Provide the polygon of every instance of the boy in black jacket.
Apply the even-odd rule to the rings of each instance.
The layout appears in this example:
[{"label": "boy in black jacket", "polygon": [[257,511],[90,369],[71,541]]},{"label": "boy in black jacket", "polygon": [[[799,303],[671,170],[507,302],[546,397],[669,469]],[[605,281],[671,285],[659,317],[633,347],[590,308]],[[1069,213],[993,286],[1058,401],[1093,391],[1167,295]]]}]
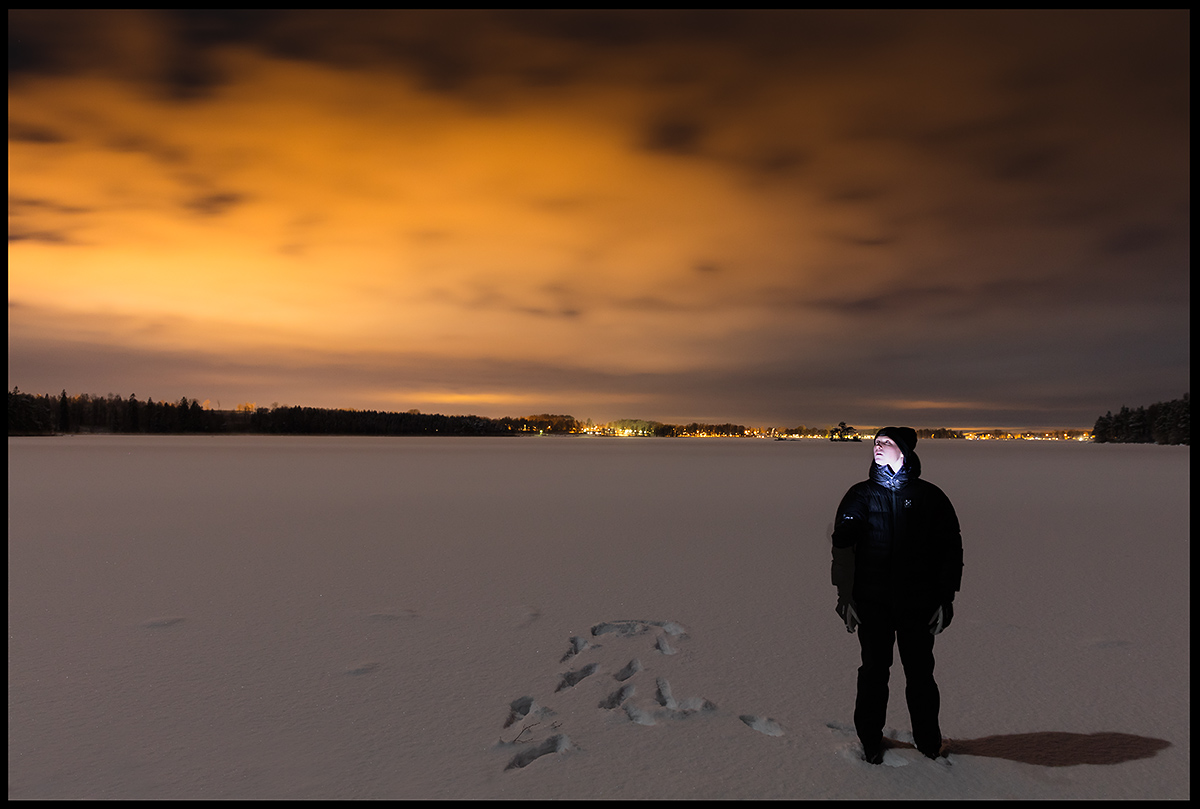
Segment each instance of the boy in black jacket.
[{"label": "boy in black jacket", "polygon": [[869,480],[854,484],[840,502],[834,527],[832,579],[838,591],[837,612],[851,633],[857,629],[863,658],[858,674],[854,722],[867,761],[878,764],[883,760],[882,732],[885,720],[893,645],[898,647],[906,681],[905,693],[916,747],[930,759],[942,755],[942,739],[938,719],[940,697],[934,677],[933,638],[952,622],[954,593],[959,589],[963,562],[961,535],[954,507],[940,488],[920,478],[921,466],[915,451],[917,433],[909,427],[885,427],[875,435]]}]

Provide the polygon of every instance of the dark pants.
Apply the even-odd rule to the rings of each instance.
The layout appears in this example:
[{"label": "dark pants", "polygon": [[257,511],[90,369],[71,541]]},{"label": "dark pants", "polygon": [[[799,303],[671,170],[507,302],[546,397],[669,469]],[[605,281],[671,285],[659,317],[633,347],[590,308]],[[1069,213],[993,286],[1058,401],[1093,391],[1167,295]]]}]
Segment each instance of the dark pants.
[{"label": "dark pants", "polygon": [[889,692],[888,684],[894,644],[898,646],[906,682],[905,694],[915,743],[919,751],[937,753],[942,742],[938,720],[940,696],[933,674],[935,662],[933,654],[934,636],[929,632],[928,621],[937,605],[930,605],[927,615],[923,605],[914,609],[880,603],[862,602],[857,605],[861,622],[857,631],[860,643],[862,664],[858,670],[857,693],[854,716],[856,731],[865,749],[877,748],[881,745]]}]

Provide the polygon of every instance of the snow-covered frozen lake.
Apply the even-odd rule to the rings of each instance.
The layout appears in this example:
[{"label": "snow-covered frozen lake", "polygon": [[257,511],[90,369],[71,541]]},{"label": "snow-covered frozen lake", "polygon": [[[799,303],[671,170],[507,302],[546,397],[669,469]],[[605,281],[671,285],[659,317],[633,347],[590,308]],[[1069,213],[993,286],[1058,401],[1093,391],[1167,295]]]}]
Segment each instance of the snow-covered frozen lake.
[{"label": "snow-covered frozen lake", "polygon": [[[862,763],[851,727],[858,648],[835,614],[828,537],[838,499],[869,470],[869,444],[735,439],[138,437],[9,438],[9,798],[1016,798],[1190,798],[1190,449],[1183,447],[1037,442],[919,442],[925,477],[948,493],[962,522],[966,563],[953,624],[935,645],[944,734],[953,741],[949,767],[899,745],[881,768]],[[891,736],[902,742],[909,727],[897,659],[888,718]]]}]

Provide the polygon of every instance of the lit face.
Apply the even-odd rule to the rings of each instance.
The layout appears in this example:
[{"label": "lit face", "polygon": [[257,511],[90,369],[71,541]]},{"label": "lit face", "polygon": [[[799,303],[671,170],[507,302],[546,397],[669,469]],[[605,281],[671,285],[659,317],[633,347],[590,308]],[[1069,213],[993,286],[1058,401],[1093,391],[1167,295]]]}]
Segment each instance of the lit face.
[{"label": "lit face", "polygon": [[887,465],[896,473],[903,464],[903,453],[893,440],[885,436],[880,436],[875,439],[873,448],[874,460],[877,465],[882,466]]}]

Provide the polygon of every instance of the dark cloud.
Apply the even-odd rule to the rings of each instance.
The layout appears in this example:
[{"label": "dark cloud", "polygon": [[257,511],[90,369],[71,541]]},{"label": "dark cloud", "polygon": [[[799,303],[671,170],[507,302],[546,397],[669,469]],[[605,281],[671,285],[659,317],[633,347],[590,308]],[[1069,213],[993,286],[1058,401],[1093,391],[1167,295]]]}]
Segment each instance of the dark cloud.
[{"label": "dark cloud", "polygon": [[829,202],[847,204],[867,203],[876,202],[885,196],[886,192],[882,187],[853,184],[849,184],[828,190],[824,198]]},{"label": "dark cloud", "polygon": [[535,207],[548,212],[560,214],[572,214],[584,211],[592,205],[592,201],[583,196],[564,196],[560,197],[544,198],[535,200],[531,203]]},{"label": "dark cloud", "polygon": [[66,205],[52,200],[41,198],[20,197],[10,194],[8,198],[8,209],[10,217],[37,211],[47,211],[62,214],[79,214],[88,213],[91,209],[85,207]]},{"label": "dark cloud", "polygon": [[677,312],[694,311],[698,307],[688,306],[677,301],[660,296],[646,295],[628,297],[617,297],[607,303],[614,308],[624,310],[642,312]]},{"label": "dark cloud", "polygon": [[[765,66],[817,60],[834,52],[849,61],[865,50],[876,49],[919,20],[919,14],[801,12],[540,10],[536,12],[393,10],[343,12],[330,10],[186,10],[127,12],[124,18],[110,12],[62,11],[9,11],[10,82],[19,77],[111,69],[122,65],[120,20],[136,15],[161,36],[164,47],[153,68],[161,91],[178,102],[205,98],[229,80],[213,54],[230,45],[255,49],[262,53],[343,66],[387,66],[412,73],[427,90],[445,93],[474,93],[481,83],[495,84],[497,78],[521,87],[555,87],[614,75],[630,68],[649,84],[688,75],[693,80],[711,73],[713,61]],[[656,52],[665,46],[683,50],[666,66]]]},{"label": "dark cloud", "polygon": [[940,316],[950,316],[949,308],[962,313],[973,295],[961,289],[945,286],[922,286],[918,285],[887,290],[865,295],[852,293],[821,298],[810,301],[808,305],[815,309],[829,311],[848,316],[878,318],[886,316],[900,322],[918,313],[927,314],[932,310],[939,310]]},{"label": "dark cloud", "polygon": [[653,152],[660,152],[680,156],[688,156],[694,154],[699,150],[704,134],[704,127],[696,121],[685,118],[669,117],[652,122],[647,128],[641,142],[642,147]]},{"label": "dark cloud", "polygon": [[84,13],[69,15],[59,13],[9,9],[8,14],[8,74],[10,86],[30,76],[43,75],[57,75],[73,72],[86,64],[89,55],[83,52],[95,31],[88,23],[95,20],[97,16]]},{"label": "dark cloud", "polygon": [[550,11],[497,13],[496,20],[513,31],[548,41],[560,41],[602,57],[619,58],[668,45],[695,46],[699,62],[705,52],[712,58],[715,49],[730,49],[743,59],[756,64],[777,64],[782,61],[817,59],[836,52],[851,61],[865,50],[873,50],[884,46],[909,27],[921,24],[921,15],[878,12],[851,13],[812,11],[749,11],[721,10],[698,12],[691,10],[562,10]]},{"label": "dark cloud", "polygon": [[279,12],[263,10],[204,9],[168,9],[161,12],[168,22],[168,28],[185,49],[203,49],[257,41],[269,34],[279,16]]},{"label": "dark cloud", "polygon": [[[914,143],[930,152],[943,153],[949,150],[972,156],[992,148],[1002,148],[1013,143],[1023,143],[1050,121],[1051,112],[1035,110],[1027,101],[1012,101],[1001,98],[992,100],[993,107],[985,112],[943,112],[949,119],[932,126],[917,125],[911,136]],[[998,103],[1003,105],[998,109],[993,106]]]},{"label": "dark cloud", "polygon": [[837,233],[832,233],[827,236],[832,243],[857,247],[886,247],[894,245],[901,241],[897,235],[868,235]]},{"label": "dark cloud", "polygon": [[[12,338],[18,358],[9,373],[27,390],[62,388],[62,379],[76,380],[82,391],[137,390],[140,398],[175,399],[182,395],[226,401],[283,401],[307,406],[347,407],[338,390],[457,390],[469,379],[469,388],[517,395],[546,390],[546,407],[552,405],[562,390],[630,390],[625,375],[584,370],[566,365],[511,359],[463,359],[416,352],[319,352],[315,353],[266,352],[249,349],[234,356],[153,346],[151,341],[139,346],[121,346],[102,339],[65,339],[52,335],[31,336],[21,333]],[[493,416],[522,414],[523,405],[456,409],[454,413],[470,412]],[[408,409],[402,401],[384,409]],[[328,395],[313,395],[314,389],[325,389]],[[158,380],[171,379],[168,390]]]},{"label": "dark cloud", "polygon": [[170,41],[162,67],[161,83],[167,98],[183,102],[207,98],[221,86],[233,78],[227,75],[214,57],[214,50],[231,45],[254,44],[269,28],[272,12],[253,10],[206,9],[173,9],[160,12],[166,20],[164,28]]},{"label": "dark cloud", "polygon": [[187,162],[188,156],[186,150],[180,147],[161,140],[146,133],[128,132],[121,132],[108,138],[105,144],[107,148],[120,152],[144,154],[165,165],[175,165]]},{"label": "dark cloud", "polygon": [[991,100],[1002,107],[986,115],[969,115],[928,129],[919,128],[906,135],[896,135],[904,132],[904,127],[896,128],[893,122],[878,121],[879,131],[870,133],[871,137],[902,138],[933,161],[956,163],[965,170],[981,178],[1008,183],[1029,182],[1058,183],[1077,180],[1071,173],[1077,165],[1075,157],[1086,152],[1085,133],[1074,136],[1050,133],[1058,124],[1053,113],[1025,108],[1007,108],[1009,103],[1002,97]]},{"label": "dark cloud", "polygon": [[811,162],[811,156],[801,149],[787,146],[764,148],[754,151],[743,159],[744,164],[754,173],[770,176],[786,176],[792,174]]},{"label": "dark cloud", "polygon": [[453,305],[469,311],[489,311],[508,312],[532,317],[576,320],[585,316],[587,309],[580,294],[568,286],[561,284],[547,284],[529,295],[515,295],[500,291],[495,284],[487,282],[477,282],[454,289],[437,288],[428,295],[428,300],[435,303]]},{"label": "dark cloud", "polygon": [[1002,147],[980,161],[990,168],[992,175],[999,180],[1016,182],[1036,180],[1041,181],[1051,181],[1062,175],[1060,169],[1066,165],[1070,150],[1064,146],[1044,144],[1022,144],[1015,147]]},{"label": "dark cloud", "polygon": [[66,232],[45,230],[37,231],[28,231],[14,228],[10,225],[8,236],[8,243],[25,242],[37,242],[54,245],[63,245],[72,243],[71,239]]},{"label": "dark cloud", "polygon": [[[10,383],[31,391],[58,391],[68,379],[72,391],[137,390],[141,398],[175,399],[182,395],[226,401],[280,401],[320,407],[368,406],[361,401],[347,404],[341,392],[349,390],[484,390],[500,394],[544,396],[545,407],[559,406],[579,418],[610,419],[632,417],[684,423],[695,420],[785,426],[830,424],[842,420],[855,424],[910,423],[922,426],[1013,425],[1089,428],[1103,410],[1176,398],[1188,364],[1187,336],[1168,330],[1155,337],[1153,351],[1127,337],[1138,328],[1130,324],[1125,335],[1088,330],[1034,331],[1022,337],[980,329],[966,331],[960,339],[929,339],[916,330],[879,328],[836,349],[801,352],[785,360],[747,360],[735,366],[668,372],[604,372],[567,363],[497,358],[459,358],[413,352],[270,351],[249,346],[235,355],[169,348],[150,338],[133,347],[116,344],[102,335],[137,330],[133,323],[110,324],[108,315],[71,318],[80,336],[69,339],[70,329],[32,330],[21,325],[34,322],[32,308],[10,302]],[[499,416],[538,411],[533,405],[439,407],[444,412]],[[1094,364],[1138,367],[1136,375],[1097,373]],[[403,409],[412,404],[399,400],[381,409]],[[159,332],[170,324],[142,324]],[[950,409],[938,403],[964,403]]]},{"label": "dark cloud", "polygon": [[8,198],[8,243],[33,242],[56,246],[73,245],[78,243],[70,234],[79,216],[91,213],[91,209],[80,206],[66,205],[51,199],[27,197],[10,194]]},{"label": "dark cloud", "polygon": [[207,194],[192,198],[185,202],[185,207],[195,213],[205,216],[216,216],[223,215],[237,205],[245,202],[245,196],[239,193],[226,192]]},{"label": "dark cloud", "polygon": [[[952,283],[910,282],[881,284],[864,293],[851,285],[797,295],[784,292],[764,296],[763,301],[784,309],[805,310],[839,315],[855,325],[892,323],[911,337],[919,333],[940,336],[955,342],[959,328],[983,324],[998,318],[993,327],[1001,334],[1023,335],[1037,330],[1063,328],[1073,311],[1113,305],[1124,294],[1128,304],[1139,298],[1146,306],[1160,307],[1171,299],[1134,291],[1135,277],[1125,274],[1084,276],[1065,268],[1029,276],[964,277]],[[1096,331],[1097,324],[1087,327]]]},{"label": "dark cloud", "polygon": [[409,239],[415,243],[422,244],[440,244],[456,240],[458,237],[454,232],[446,229],[434,228],[426,228],[410,231],[406,234]]},{"label": "dark cloud", "polygon": [[191,54],[182,53],[174,56],[163,71],[162,80],[166,96],[172,100],[181,101],[189,101],[208,97],[225,79],[223,72],[203,54]]},{"label": "dark cloud", "polygon": [[610,13],[592,10],[574,11],[566,10],[527,12],[516,11],[497,15],[497,20],[515,30],[545,38],[564,40],[575,46],[607,51],[633,48],[655,38],[667,18],[662,12],[643,14],[624,12]]},{"label": "dark cloud", "polygon": [[60,131],[54,128],[35,124],[24,123],[10,119],[8,126],[8,141],[13,142],[18,142],[38,144],[59,144],[68,142],[69,138]]},{"label": "dark cloud", "polygon": [[1140,223],[1134,223],[1107,237],[1102,244],[1101,249],[1105,252],[1118,255],[1122,255],[1145,252],[1168,243],[1172,240],[1172,234],[1164,228],[1155,225]]},{"label": "dark cloud", "polygon": [[91,73],[103,73],[148,79],[162,97],[176,101],[189,101],[206,98],[231,78],[224,73],[214,55],[217,49],[233,44],[254,45],[271,29],[272,12],[224,10],[103,11],[98,10],[9,10],[9,84],[33,77]]},{"label": "dark cloud", "polygon": [[511,307],[511,311],[538,317],[573,319],[581,317],[584,313],[581,309],[569,307],[555,308],[540,307],[523,305],[515,305]]},{"label": "dark cloud", "polygon": [[451,93],[464,89],[483,71],[484,67],[480,60],[450,44],[434,40],[420,42],[404,43],[392,54],[407,64],[420,79],[421,86],[428,90],[444,93]]}]

